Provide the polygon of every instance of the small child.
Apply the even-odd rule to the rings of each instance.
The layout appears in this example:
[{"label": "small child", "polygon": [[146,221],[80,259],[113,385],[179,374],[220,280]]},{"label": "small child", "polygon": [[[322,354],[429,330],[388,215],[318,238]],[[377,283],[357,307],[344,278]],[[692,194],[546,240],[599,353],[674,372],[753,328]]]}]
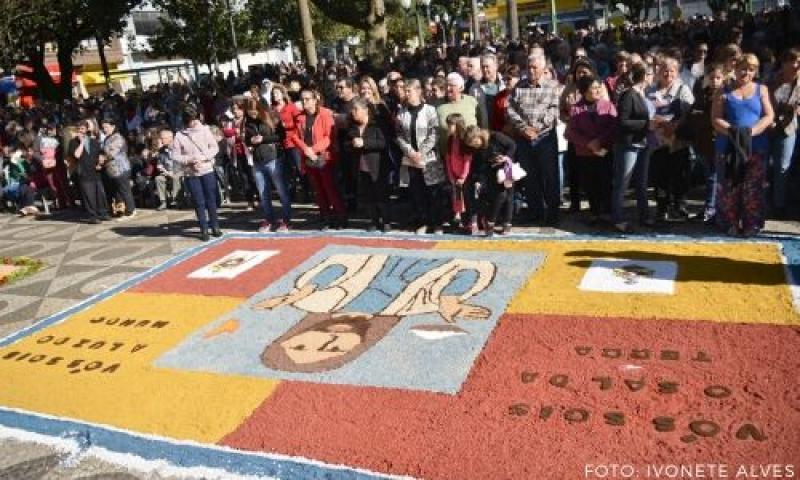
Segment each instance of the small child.
[{"label": "small child", "polygon": [[31,187],[29,183],[32,172],[31,164],[27,158],[26,149],[19,146],[9,148],[10,154],[8,161],[3,166],[3,177],[5,180],[5,184],[0,190],[0,197],[9,199],[14,201],[18,209],[18,213],[22,216],[39,214],[39,210],[34,205],[35,188]]},{"label": "small child", "polygon": [[448,129],[447,147],[445,157],[445,165],[448,177],[452,185],[452,197],[453,223],[457,224],[461,223],[461,216],[466,210],[465,191],[470,173],[472,161],[472,156],[463,145],[463,139],[467,128],[462,114],[454,113],[447,116],[446,121]]}]

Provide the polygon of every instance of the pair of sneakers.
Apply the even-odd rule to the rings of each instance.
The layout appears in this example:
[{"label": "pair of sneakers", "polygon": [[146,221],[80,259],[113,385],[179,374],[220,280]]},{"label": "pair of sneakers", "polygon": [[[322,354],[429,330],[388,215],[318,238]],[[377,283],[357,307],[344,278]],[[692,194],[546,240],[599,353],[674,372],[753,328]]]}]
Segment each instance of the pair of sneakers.
[{"label": "pair of sneakers", "polygon": [[258,230],[259,233],[271,233],[273,232],[284,233],[289,231],[288,225],[282,220],[274,224],[269,222],[265,220],[266,221],[262,221]]},{"label": "pair of sneakers", "polygon": [[[487,237],[493,237],[495,234],[495,225],[492,223],[487,223],[485,232]],[[500,233],[502,235],[510,235],[512,231],[512,224],[503,224],[502,229]]]}]

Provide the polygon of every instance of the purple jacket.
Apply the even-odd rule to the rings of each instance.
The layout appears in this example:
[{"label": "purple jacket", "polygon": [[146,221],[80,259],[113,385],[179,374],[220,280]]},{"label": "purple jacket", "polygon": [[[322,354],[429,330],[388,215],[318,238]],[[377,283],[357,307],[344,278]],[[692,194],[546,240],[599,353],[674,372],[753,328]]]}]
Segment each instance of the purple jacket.
[{"label": "purple jacket", "polygon": [[594,108],[583,99],[571,106],[570,115],[565,136],[574,146],[577,156],[591,156],[595,155],[585,147],[594,139],[598,139],[603,147],[610,150],[616,134],[617,124],[617,112],[613,103],[607,100],[600,99],[594,104]]}]

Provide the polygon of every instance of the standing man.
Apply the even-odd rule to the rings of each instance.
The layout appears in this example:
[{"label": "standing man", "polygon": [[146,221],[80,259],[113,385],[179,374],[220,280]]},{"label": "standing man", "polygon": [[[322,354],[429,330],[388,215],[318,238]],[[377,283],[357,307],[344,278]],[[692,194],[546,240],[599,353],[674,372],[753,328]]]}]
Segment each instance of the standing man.
[{"label": "standing man", "polygon": [[531,221],[544,221],[547,226],[557,226],[559,222],[560,189],[557,156],[556,123],[558,116],[558,106],[561,87],[558,81],[546,78],[547,67],[544,55],[533,54],[528,59],[528,77],[519,82],[512,93],[508,108],[508,118],[518,139],[517,155],[519,161],[529,173],[524,186]]},{"label": "standing man", "polygon": [[455,113],[461,114],[467,127],[478,124],[477,116],[478,106],[475,98],[468,95],[464,95],[464,79],[457,72],[451,72],[446,79],[446,95],[447,101],[437,107],[437,113],[439,120],[439,126],[440,130],[439,139],[439,143],[443,153],[445,153],[444,147],[448,136],[447,125],[446,119],[450,114]]},{"label": "standing man", "polygon": [[77,136],[70,141],[67,152],[69,156],[76,160],[77,168],[77,173],[83,206],[90,216],[88,223],[97,224],[105,220],[110,220],[106,195],[100,175],[101,169],[99,162],[99,155],[102,149],[99,141],[89,134],[90,122],[82,119],[78,124]]},{"label": "standing man", "polygon": [[172,145],[174,136],[172,131],[167,128],[163,128],[159,133],[160,146],[157,156],[155,183],[160,203],[156,210],[163,210],[171,205],[177,208],[182,188],[182,169],[176,165],[172,157]]},{"label": "standing man", "polygon": [[482,128],[488,128],[489,111],[487,103],[487,97],[484,93],[481,83],[483,76],[481,68],[481,61],[480,57],[473,57],[469,59],[468,68],[468,77],[466,81],[465,90],[466,94],[473,97],[477,102],[478,106],[477,115],[477,124]]},{"label": "standing man", "polygon": [[480,59],[480,65],[482,72],[482,76],[481,87],[486,99],[487,113],[489,119],[494,118],[493,109],[496,97],[505,87],[501,78],[498,72],[498,68],[497,57],[493,54],[485,54]]},{"label": "standing man", "polygon": [[351,214],[357,210],[357,195],[358,169],[357,160],[343,154],[346,148],[345,144],[350,126],[349,116],[353,101],[357,98],[354,92],[354,84],[351,77],[342,77],[336,83],[337,98],[332,103],[332,110],[334,114],[336,151],[340,160],[335,164],[336,168],[335,175],[340,186],[348,210]]}]

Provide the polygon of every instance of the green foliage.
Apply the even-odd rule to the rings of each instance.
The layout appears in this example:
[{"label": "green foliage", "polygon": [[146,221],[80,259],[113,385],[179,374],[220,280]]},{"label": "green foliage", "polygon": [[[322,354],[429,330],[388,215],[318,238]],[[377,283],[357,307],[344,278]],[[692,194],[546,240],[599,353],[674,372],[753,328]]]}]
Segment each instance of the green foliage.
[{"label": "green foliage", "polygon": [[211,64],[215,61],[223,62],[233,59],[236,54],[231,33],[231,14],[233,18],[233,28],[236,33],[236,41],[239,51],[255,52],[267,46],[271,39],[267,29],[255,28],[249,7],[231,12],[225,0],[154,0],[152,4],[166,13],[165,17],[161,18],[159,30],[150,40],[150,54],[155,57],[173,58],[177,57],[186,58],[199,63]]},{"label": "green foliage", "polygon": [[[407,45],[407,42],[416,39],[418,34],[418,30],[415,16],[413,12],[408,12],[403,11],[401,15],[395,15],[389,16],[387,26],[389,43],[403,46]],[[424,10],[420,11],[424,27],[426,23]],[[423,28],[423,33],[428,37],[430,36],[427,28]]]},{"label": "green foliage", "polygon": [[[298,44],[302,43],[302,32],[297,0],[249,0],[247,8],[250,12],[253,29],[269,32],[269,41],[270,45],[283,47],[288,40]],[[358,30],[351,26],[336,21],[323,14],[314,3],[310,4],[313,34],[318,43],[331,43],[360,34]]]},{"label": "green foliage", "polygon": [[742,12],[746,11],[749,6],[749,2],[746,0],[706,0],[709,7],[715,15],[720,13],[724,11],[737,10],[738,12]]},{"label": "green foliage", "polygon": [[71,95],[71,82],[64,82],[58,92],[44,65],[45,45],[49,43],[56,46],[59,65],[64,78],[71,78],[73,68],[72,57],[78,50],[82,41],[98,37],[107,38],[120,32],[124,26],[123,17],[142,0],[60,0],[55,2],[48,0],[3,0],[3,17],[0,21],[0,65],[8,69],[20,63],[29,63],[33,70],[32,76],[42,88],[42,93],[48,98],[55,100]]}]

